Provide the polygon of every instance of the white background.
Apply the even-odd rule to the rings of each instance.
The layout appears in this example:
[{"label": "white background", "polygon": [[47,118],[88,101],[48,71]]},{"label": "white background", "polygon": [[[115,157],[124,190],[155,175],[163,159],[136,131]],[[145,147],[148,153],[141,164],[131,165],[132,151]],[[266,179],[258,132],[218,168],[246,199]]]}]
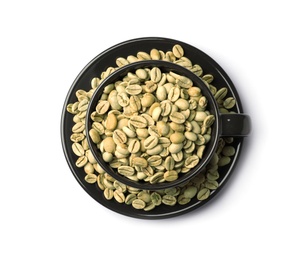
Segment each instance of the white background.
[{"label": "white background", "polygon": [[[271,259],[297,259],[297,235],[298,231],[297,192],[298,173],[297,168],[297,62],[298,54],[297,27],[298,21],[295,1],[186,1],[35,1],[2,1],[0,5],[1,123],[0,157],[1,161],[0,204],[0,259],[99,259],[104,257],[124,259],[140,258],[144,259]],[[253,130],[247,141],[241,160],[228,184],[216,199],[204,207],[186,215],[164,220],[142,220],[123,216],[105,208],[93,200],[78,184],[67,165],[62,149],[60,135],[60,122],[63,104],[72,82],[84,66],[97,55],[111,46],[130,39],[148,36],[168,37],[186,42],[204,51],[218,62],[228,74],[236,86],[241,97],[245,112],[251,115]]]}]

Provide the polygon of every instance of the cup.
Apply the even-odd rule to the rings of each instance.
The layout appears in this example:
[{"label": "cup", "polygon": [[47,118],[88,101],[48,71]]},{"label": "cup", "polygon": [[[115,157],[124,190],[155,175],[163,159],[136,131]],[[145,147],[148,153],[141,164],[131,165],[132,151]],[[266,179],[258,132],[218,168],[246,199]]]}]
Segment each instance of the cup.
[{"label": "cup", "polygon": [[[202,79],[197,76],[188,69],[174,63],[158,60],[146,60],[132,63],[124,66],[118,69],[103,80],[99,86],[98,86],[90,100],[86,116],[86,135],[90,149],[96,160],[103,170],[115,179],[128,186],[144,190],[160,190],[183,185],[199,174],[206,166],[213,156],[216,150],[220,137],[244,137],[249,135],[251,128],[251,124],[250,117],[245,114],[234,113],[224,114],[220,113],[218,105],[213,95]],[[166,182],[167,181],[152,184],[148,182],[140,180],[136,181],[128,178],[118,173],[116,169],[111,167],[108,163],[103,160],[101,152],[95,143],[90,139],[89,131],[92,127],[92,123],[91,114],[95,109],[105,87],[110,84],[122,79],[129,72],[135,73],[136,70],[142,68],[147,68],[151,69],[154,67],[158,67],[162,72],[166,73],[173,72],[182,76],[184,76],[192,80],[193,84],[201,89],[201,93],[206,97],[208,101],[207,110],[216,117],[212,126],[211,137],[207,144],[202,157],[196,166],[186,173],[179,173],[179,176],[177,180]]]}]

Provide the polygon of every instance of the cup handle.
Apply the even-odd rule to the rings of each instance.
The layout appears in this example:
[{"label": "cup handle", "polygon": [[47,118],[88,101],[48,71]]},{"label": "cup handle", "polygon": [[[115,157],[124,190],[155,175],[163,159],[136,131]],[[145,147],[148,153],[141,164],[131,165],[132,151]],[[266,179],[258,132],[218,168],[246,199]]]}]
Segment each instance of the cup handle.
[{"label": "cup handle", "polygon": [[251,130],[251,121],[249,116],[245,114],[222,114],[220,115],[221,121],[221,136],[239,137],[243,137],[248,136]]}]

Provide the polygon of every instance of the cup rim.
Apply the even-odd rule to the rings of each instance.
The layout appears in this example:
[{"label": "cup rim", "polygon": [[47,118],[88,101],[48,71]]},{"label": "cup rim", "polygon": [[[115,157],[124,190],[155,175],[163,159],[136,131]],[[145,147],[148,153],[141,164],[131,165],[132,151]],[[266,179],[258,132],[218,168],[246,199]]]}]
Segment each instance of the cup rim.
[{"label": "cup rim", "polygon": [[[161,190],[169,188],[182,186],[200,173],[209,162],[214,154],[221,133],[220,114],[217,103],[212,93],[202,79],[186,68],[180,65],[171,62],[159,60],[144,60],[131,63],[118,68],[101,82],[96,89],[90,99],[87,110],[85,122],[86,128],[86,136],[88,143],[90,149],[97,162],[103,169],[107,173],[115,179],[128,186],[144,190]],[[164,182],[152,184],[148,182],[131,180],[121,175],[114,169],[107,165],[107,163],[102,159],[100,149],[95,149],[95,145],[91,139],[89,133],[92,124],[92,120],[90,116],[93,111],[95,111],[96,104],[105,87],[106,86],[127,75],[127,73],[140,68],[145,68],[147,67],[159,67],[163,71],[168,70],[187,77],[193,81],[194,85],[199,87],[208,101],[208,110],[212,110],[212,113],[215,117],[215,121],[212,126],[212,133],[210,142],[208,142],[208,153],[204,152],[204,156],[197,165],[188,172],[183,174],[182,176],[179,176],[177,180],[169,182]]]}]

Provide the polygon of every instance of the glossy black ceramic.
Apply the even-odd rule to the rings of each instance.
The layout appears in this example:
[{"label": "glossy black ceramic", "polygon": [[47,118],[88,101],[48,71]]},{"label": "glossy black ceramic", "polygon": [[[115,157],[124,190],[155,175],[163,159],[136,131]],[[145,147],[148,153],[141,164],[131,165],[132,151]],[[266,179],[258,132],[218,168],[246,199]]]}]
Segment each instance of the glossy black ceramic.
[{"label": "glossy black ceramic", "polygon": [[[134,209],[131,205],[121,204],[113,200],[105,200],[103,193],[95,184],[89,184],[85,182],[84,178],[86,174],[83,169],[77,168],[75,164],[77,157],[72,151],[70,137],[72,133],[73,119],[73,115],[66,111],[67,104],[75,102],[76,100],[75,92],[80,89],[88,90],[91,88],[90,82],[93,77],[99,77],[101,73],[109,67],[117,67],[115,62],[118,57],[126,57],[129,55],[135,55],[140,51],[150,52],[151,48],[156,48],[165,52],[171,50],[174,44],[179,44],[183,47],[185,54],[194,64],[198,64],[203,68],[204,74],[209,73],[214,76],[214,81],[211,83],[218,88],[224,87],[228,87],[228,96],[233,96],[237,102],[233,110],[237,113],[243,113],[241,101],[235,87],[230,79],[223,69],[210,57],[200,50],[186,43],[172,39],[152,37],[133,39],[116,45],[108,49],[97,56],[85,66],[73,83],[66,97],[62,112],[61,123],[61,137],[63,150],[68,164],[72,173],[84,190],[94,199],[102,205],[107,208],[121,214],[132,217],[150,219],[155,219],[166,218],[184,214],[198,208],[211,200],[221,189],[228,180],[232,173],[235,167],[241,151],[243,143],[243,136],[235,137],[232,145],[235,147],[236,152],[229,165],[219,168],[220,177],[218,180],[219,186],[216,190],[212,192],[208,199],[199,202],[195,197],[189,204],[171,206],[161,205],[150,211],[146,212],[142,210]],[[250,124],[245,116],[243,125]],[[232,116],[224,120],[234,120]],[[244,131],[249,130],[244,127]],[[239,133],[239,129],[234,131]]]}]

